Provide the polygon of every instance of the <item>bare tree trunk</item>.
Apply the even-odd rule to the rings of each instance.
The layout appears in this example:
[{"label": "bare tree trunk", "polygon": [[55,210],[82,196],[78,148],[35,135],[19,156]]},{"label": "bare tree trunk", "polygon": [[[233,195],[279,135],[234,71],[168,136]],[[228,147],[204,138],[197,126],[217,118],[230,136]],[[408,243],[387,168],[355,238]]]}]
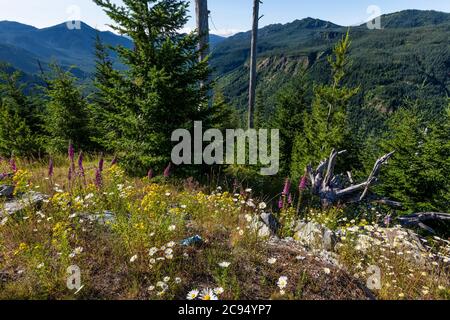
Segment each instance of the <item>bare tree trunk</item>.
[{"label": "bare tree trunk", "polygon": [[[208,7],[207,0],[196,0],[196,14],[197,28],[199,35],[199,48],[200,52],[199,59],[200,61],[204,61],[208,56],[210,52],[209,47],[209,12]],[[213,106],[212,105],[212,93],[210,89],[208,92],[209,107]],[[207,83],[201,83],[201,86],[209,85],[211,79],[209,77]]]},{"label": "bare tree trunk", "polygon": [[257,58],[257,43],[258,37],[259,13],[260,0],[254,0],[253,15],[253,22],[252,33],[251,46],[250,69],[249,94],[248,117],[248,128],[250,129],[254,127],[254,115],[256,92],[256,84],[257,72],[256,68]]}]

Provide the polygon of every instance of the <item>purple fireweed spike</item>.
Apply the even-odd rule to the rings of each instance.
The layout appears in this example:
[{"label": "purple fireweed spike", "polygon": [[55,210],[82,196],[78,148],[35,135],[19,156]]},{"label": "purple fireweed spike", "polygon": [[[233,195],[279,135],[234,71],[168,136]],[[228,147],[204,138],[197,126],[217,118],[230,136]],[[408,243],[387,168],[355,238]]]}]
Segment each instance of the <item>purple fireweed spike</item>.
[{"label": "purple fireweed spike", "polygon": [[98,164],[98,168],[100,172],[103,172],[104,164],[104,160],[103,155],[102,153]]},{"label": "purple fireweed spike", "polygon": [[299,190],[302,191],[306,189],[308,180],[306,173],[301,179],[299,186]]},{"label": "purple fireweed spike", "polygon": [[74,162],[74,158],[75,152],[72,142],[69,143],[68,152],[68,156],[71,163],[73,163]]},{"label": "purple fireweed spike", "polygon": [[289,194],[288,199],[288,204],[291,205],[293,203],[292,194]]},{"label": "purple fireweed spike", "polygon": [[282,194],[284,196],[288,196],[290,189],[290,180],[287,178],[285,182],[284,188]]},{"label": "purple fireweed spike", "polygon": [[117,157],[114,157],[112,161],[111,162],[110,166],[113,166],[117,164]]},{"label": "purple fireweed spike", "polygon": [[48,176],[50,178],[52,178],[54,173],[54,165],[53,160],[51,157],[49,161]]},{"label": "purple fireweed spike", "polygon": [[71,181],[72,181],[73,171],[72,166],[69,166],[68,176],[69,186]]},{"label": "purple fireweed spike", "polygon": [[167,178],[170,176],[171,163],[169,163],[169,164],[165,170],[164,171],[164,177]]},{"label": "purple fireweed spike", "polygon": [[78,163],[79,175],[84,177],[85,173],[84,174],[83,159],[83,155],[82,151],[80,151],[78,159]]},{"label": "purple fireweed spike", "polygon": [[151,168],[148,172],[147,176],[150,181],[153,177],[153,171]]},{"label": "purple fireweed spike", "polygon": [[391,215],[387,215],[384,219],[384,223],[387,228],[389,228],[391,224],[392,220],[392,219]]},{"label": "purple fireweed spike", "polygon": [[102,186],[103,181],[102,180],[102,176],[101,172],[99,168],[96,169],[95,181],[95,185],[99,188],[103,187]]},{"label": "purple fireweed spike", "polygon": [[283,209],[284,205],[283,199],[281,197],[279,201],[278,200],[278,205],[279,209]]},{"label": "purple fireweed spike", "polygon": [[16,163],[14,158],[11,158],[9,163],[10,163],[11,170],[15,173],[16,171],[17,173],[17,168]]}]

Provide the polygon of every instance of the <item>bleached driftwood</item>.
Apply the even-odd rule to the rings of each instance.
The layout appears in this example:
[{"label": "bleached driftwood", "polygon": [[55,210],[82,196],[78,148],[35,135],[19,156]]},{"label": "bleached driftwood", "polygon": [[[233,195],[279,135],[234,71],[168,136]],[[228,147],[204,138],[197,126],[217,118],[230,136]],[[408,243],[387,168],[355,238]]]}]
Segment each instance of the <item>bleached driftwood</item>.
[{"label": "bleached driftwood", "polygon": [[[349,203],[360,202],[367,198],[370,187],[378,181],[378,176],[380,172],[382,165],[386,163],[392,156],[394,152],[385,155],[377,160],[371,173],[366,181],[358,184],[354,184],[351,173],[347,172],[347,176],[341,175],[335,175],[334,170],[336,165],[337,157],[347,152],[333,150],[330,155],[330,157],[321,162],[315,171],[310,164],[307,169],[307,173],[312,184],[312,193],[319,196],[323,206],[326,207],[339,203]],[[390,201],[385,199],[384,199],[384,201]]]}]

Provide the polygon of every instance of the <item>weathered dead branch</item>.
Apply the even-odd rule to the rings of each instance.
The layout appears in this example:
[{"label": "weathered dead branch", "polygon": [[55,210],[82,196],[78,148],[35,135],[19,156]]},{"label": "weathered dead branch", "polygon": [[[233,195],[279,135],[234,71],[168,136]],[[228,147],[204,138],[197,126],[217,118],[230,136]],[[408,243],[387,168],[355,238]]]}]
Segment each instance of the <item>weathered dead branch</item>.
[{"label": "weathered dead branch", "polygon": [[450,224],[450,214],[445,213],[427,212],[422,212],[400,217],[397,218],[398,222],[404,227],[408,228],[417,227],[422,229],[433,234],[436,234],[436,231],[427,224],[432,223],[445,223]]},{"label": "weathered dead branch", "polygon": [[[311,181],[313,194],[317,195],[320,197],[322,205],[326,207],[339,203],[351,203],[363,201],[368,195],[371,186],[378,182],[378,178],[382,165],[386,163],[392,156],[394,152],[389,153],[377,160],[371,173],[365,182],[357,184],[354,183],[351,173],[347,171],[346,175],[337,175],[334,173],[337,160],[337,157],[347,152],[332,150],[330,157],[321,162],[315,171],[310,164],[307,169],[307,172]],[[348,182],[346,187],[344,180]],[[351,186],[347,186],[349,182]],[[390,201],[385,199],[384,201]]]}]

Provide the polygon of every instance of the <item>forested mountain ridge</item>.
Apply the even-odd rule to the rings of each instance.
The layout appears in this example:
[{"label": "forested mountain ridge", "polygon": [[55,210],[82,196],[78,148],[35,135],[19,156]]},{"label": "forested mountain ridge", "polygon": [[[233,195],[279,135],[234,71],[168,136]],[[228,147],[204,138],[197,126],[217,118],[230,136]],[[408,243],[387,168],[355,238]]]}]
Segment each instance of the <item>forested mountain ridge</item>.
[{"label": "forested mountain ridge", "polygon": [[[272,25],[261,29],[258,47],[258,82],[259,94],[267,113],[272,112],[275,104],[275,93],[305,66],[313,82],[321,82],[329,80],[329,74],[326,70],[328,57],[335,42],[349,30],[352,41],[350,56],[352,63],[345,82],[350,85],[361,85],[360,99],[367,98],[365,103],[376,106],[378,110],[387,111],[398,108],[404,101],[406,97],[413,99],[420,97],[428,101],[448,95],[450,82],[449,72],[450,68],[450,13],[432,11],[408,10],[380,17],[382,30],[369,30],[365,24],[354,27],[345,27],[336,25],[330,22],[309,18],[282,25]],[[218,87],[231,102],[240,109],[245,109],[247,101],[247,85],[250,32],[235,35],[217,46],[213,52],[212,63],[218,78]]]},{"label": "forested mountain ridge", "polygon": [[94,57],[94,46],[97,34],[104,43],[114,46],[121,45],[127,47],[132,47],[132,42],[128,39],[109,32],[101,32],[84,23],[80,24],[80,29],[69,29],[65,23],[60,24],[52,27],[40,29],[15,22],[3,21],[0,24],[0,60],[8,63],[26,73],[34,74],[39,72],[39,67],[38,60],[44,66],[51,62],[56,62],[65,67],[75,66],[77,69],[76,75],[80,77],[85,76],[91,72],[95,66]]},{"label": "forested mountain ridge", "polygon": [[[100,31],[82,22],[80,24],[80,29],[69,29],[66,23],[59,24],[51,27],[40,29],[28,25],[10,21],[0,21],[0,61],[9,63],[14,67],[28,74],[35,74],[40,72],[38,60],[45,67],[48,63],[55,62],[65,67],[75,67],[72,73],[81,78],[88,78],[95,68],[94,53],[95,40],[98,35],[105,44],[113,46],[123,46],[129,48],[133,46],[132,42],[129,38],[118,35],[108,31]],[[223,37],[215,35],[211,35],[210,41],[213,46],[223,41]],[[112,57],[116,60],[116,56]]]},{"label": "forested mountain ridge", "polygon": [[[303,68],[308,69],[312,82],[321,82],[329,80],[326,59],[335,43],[349,28],[352,41],[350,56],[353,61],[346,80],[349,85],[362,85],[360,99],[367,98],[366,103],[384,112],[398,108],[404,101],[405,97],[416,99],[420,96],[428,102],[449,94],[450,44],[450,13],[432,11],[406,10],[381,17],[382,30],[369,30],[365,24],[348,28],[326,21],[310,18],[299,20],[286,24],[274,24],[261,29],[259,33],[258,56],[258,82],[259,97],[263,101],[265,112],[269,114],[274,109],[276,92],[287,83]],[[5,62],[28,74],[40,73],[38,61],[45,65],[54,61],[66,68],[73,66],[72,72],[79,78],[89,78],[94,68],[94,44],[98,34],[103,42],[109,45],[131,47],[133,43],[129,39],[110,32],[101,32],[83,23],[80,30],[69,30],[65,23],[52,27],[41,29],[15,22],[4,21],[0,23],[0,61]],[[240,110],[244,110],[247,102],[248,86],[248,61],[250,46],[250,31],[227,38],[211,35],[211,44],[213,51],[211,61],[217,80],[218,90],[223,92],[227,100]]]}]

